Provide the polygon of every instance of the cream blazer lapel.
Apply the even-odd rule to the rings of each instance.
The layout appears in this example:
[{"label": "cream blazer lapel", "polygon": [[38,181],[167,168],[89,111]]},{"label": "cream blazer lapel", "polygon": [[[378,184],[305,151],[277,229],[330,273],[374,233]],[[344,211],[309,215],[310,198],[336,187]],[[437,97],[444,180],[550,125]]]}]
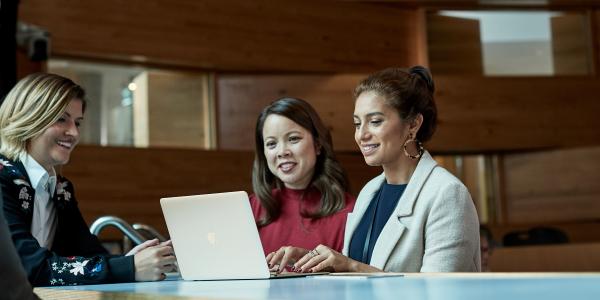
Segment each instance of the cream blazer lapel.
[{"label": "cream blazer lapel", "polygon": [[[438,165],[429,153],[425,151],[408,183],[407,187],[400,199],[396,208],[384,227],[374,247],[370,265],[383,270],[394,248],[404,232],[405,228],[401,221],[402,217],[408,216],[413,213],[414,205],[422,188],[433,170]],[[385,179],[384,174],[381,174],[366,185],[357,200],[358,207],[353,213],[348,215],[346,231],[345,234],[344,249],[346,256],[348,249],[349,243],[352,236],[372,199],[383,183]]]}]

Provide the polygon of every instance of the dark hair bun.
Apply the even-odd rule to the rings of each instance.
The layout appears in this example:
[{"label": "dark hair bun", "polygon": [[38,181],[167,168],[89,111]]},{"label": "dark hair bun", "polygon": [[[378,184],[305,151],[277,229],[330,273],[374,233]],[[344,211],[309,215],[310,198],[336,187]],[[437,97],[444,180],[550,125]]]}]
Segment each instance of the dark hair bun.
[{"label": "dark hair bun", "polygon": [[418,65],[414,66],[409,69],[409,73],[412,75],[416,75],[417,76],[426,83],[428,88],[432,94],[434,93],[435,89],[434,83],[431,74],[428,69],[422,66]]}]

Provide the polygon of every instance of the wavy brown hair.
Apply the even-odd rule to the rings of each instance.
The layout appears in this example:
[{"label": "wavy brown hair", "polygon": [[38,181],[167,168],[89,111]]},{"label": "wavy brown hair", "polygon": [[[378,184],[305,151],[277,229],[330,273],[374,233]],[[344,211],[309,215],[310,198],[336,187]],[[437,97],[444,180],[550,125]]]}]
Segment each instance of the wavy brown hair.
[{"label": "wavy brown hair", "polygon": [[252,178],[254,191],[266,213],[256,222],[259,227],[265,226],[276,220],[280,214],[281,205],[278,199],[273,198],[272,190],[284,188],[284,183],[269,170],[267,160],[264,153],[263,129],[265,121],[269,115],[276,114],[288,118],[304,128],[312,134],[315,145],[319,145],[321,150],[317,157],[314,172],[309,187],[313,187],[321,192],[320,207],[314,211],[303,211],[302,215],[309,218],[316,219],[332,215],[345,207],[345,194],[348,190],[348,181],[345,173],[340,164],[336,159],[334,154],[331,135],[314,109],[309,103],[303,100],[294,98],[281,98],[263,109],[257,120],[255,134],[255,142],[256,150]]},{"label": "wavy brown hair", "polygon": [[423,115],[423,122],[415,137],[422,142],[428,141],[433,135],[435,131],[437,122],[437,110],[434,97],[435,86],[429,70],[421,66],[414,66],[408,69],[392,68],[385,69],[372,74],[359,83],[354,92],[355,99],[365,92],[374,92],[383,97],[386,103],[397,110],[402,120],[411,120],[419,114]]}]

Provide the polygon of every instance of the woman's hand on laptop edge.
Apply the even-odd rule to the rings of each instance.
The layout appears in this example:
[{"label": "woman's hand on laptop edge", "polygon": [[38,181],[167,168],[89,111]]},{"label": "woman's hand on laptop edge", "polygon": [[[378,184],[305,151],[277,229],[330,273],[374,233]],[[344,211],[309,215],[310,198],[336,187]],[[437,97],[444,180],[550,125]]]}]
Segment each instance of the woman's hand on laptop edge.
[{"label": "woman's hand on laptop edge", "polygon": [[135,273],[135,281],[149,281],[162,280],[166,277],[164,273],[172,271],[176,260],[172,246],[166,242],[158,245],[148,247],[139,251],[139,252],[134,255]]},{"label": "woman's hand on laptop edge", "polygon": [[[303,248],[290,246],[284,246],[274,252],[269,253],[266,258],[270,271],[280,273],[286,269],[286,267],[291,266],[299,259],[307,254],[309,250]],[[295,271],[292,267],[292,271]]]},{"label": "woman's hand on laptop edge", "polygon": [[126,255],[127,256],[135,255],[136,254],[142,250],[153,246],[159,245],[159,240],[155,238],[155,239],[148,240],[136,246],[129,251]]}]

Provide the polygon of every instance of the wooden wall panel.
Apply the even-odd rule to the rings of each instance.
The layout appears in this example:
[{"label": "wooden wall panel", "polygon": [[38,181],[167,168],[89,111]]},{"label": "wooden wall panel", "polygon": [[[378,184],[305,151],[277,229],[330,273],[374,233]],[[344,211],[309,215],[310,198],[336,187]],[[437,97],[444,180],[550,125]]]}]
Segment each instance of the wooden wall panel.
[{"label": "wooden wall panel", "polygon": [[170,147],[210,149],[210,127],[215,125],[210,123],[212,111],[207,110],[209,99],[207,91],[209,87],[208,74],[199,74],[172,72],[149,71],[140,74],[133,81],[138,85],[134,92],[134,142],[137,147]]},{"label": "wooden wall panel", "polygon": [[593,72],[597,77],[600,72],[600,9],[596,9],[590,12],[591,27],[590,29],[591,31],[592,55]]},{"label": "wooden wall panel", "polygon": [[256,1],[234,0],[230,1],[208,0],[102,0],[84,1],[62,0],[27,0],[20,3],[20,20],[45,27],[51,33],[53,55],[68,56],[80,58],[116,60],[190,68],[217,70],[260,71],[327,71],[331,72],[370,71],[389,65],[406,65],[418,61],[417,25],[418,11],[414,8],[388,7],[374,4],[338,1]]},{"label": "wooden wall panel", "polygon": [[[254,130],[257,118],[259,114],[265,106],[281,97],[294,97],[304,99],[312,104],[332,133],[334,144],[334,149],[338,151],[353,151],[358,150],[354,141],[354,130],[352,116],[354,108],[353,89],[364,75],[254,75],[222,75],[217,77],[218,144],[220,149],[254,150]],[[240,134],[240,130],[244,130],[245,134]]]},{"label": "wooden wall panel", "polygon": [[482,47],[480,39],[480,26],[478,20],[444,16],[433,13],[427,14],[427,34],[429,61],[429,65],[434,74],[445,74],[480,75],[484,74],[483,67]]},{"label": "wooden wall panel", "polygon": [[17,70],[17,81],[30,74],[38,72],[45,72],[47,68],[47,65],[46,61],[31,61],[28,56],[24,49],[19,48],[16,52]]},{"label": "wooden wall panel", "polygon": [[470,152],[535,149],[557,147],[570,147],[600,145],[600,118],[596,115],[600,108],[600,102],[596,100],[600,94],[600,83],[599,79],[578,77],[534,78],[513,77],[499,78],[485,78],[454,76],[438,76],[434,75],[437,89],[436,93],[439,115],[439,127],[429,147],[433,150],[444,151]]},{"label": "wooden wall panel", "polygon": [[545,223],[593,221],[600,219],[600,184],[600,147],[549,151],[504,155],[504,191],[506,206],[506,216],[508,224],[530,223]]},{"label": "wooden wall panel", "polygon": [[600,271],[600,243],[590,243],[588,244],[576,244],[544,246],[514,247],[498,248],[490,257],[490,269],[494,272],[579,272]]},{"label": "wooden wall panel", "polygon": [[[600,119],[596,116],[600,108],[600,102],[595,101],[600,93],[600,83],[599,79],[566,77],[548,78],[526,78],[518,77],[492,78],[440,75],[433,74],[437,89],[436,94],[439,116],[438,130],[426,148],[432,151],[466,153],[492,151],[537,149],[543,148],[600,145]],[[253,129],[258,115],[264,106],[276,99],[285,96],[290,96],[303,98],[313,104],[325,122],[332,130],[335,148],[339,151],[356,151],[351,120],[354,103],[352,91],[365,74],[347,75],[233,75],[222,75],[217,78],[218,128],[218,137],[220,149],[239,149],[250,150],[254,148],[253,136],[249,134],[239,134],[239,130]]]},{"label": "wooden wall panel", "polygon": [[[74,183],[76,196],[80,207],[88,224],[102,215],[116,215],[130,222],[140,222],[153,226],[166,234],[166,229],[159,203],[161,197],[244,190],[251,193],[251,170],[254,152],[185,150],[173,149],[143,149],[85,146],[80,146],[73,152],[71,162],[63,168],[62,173]],[[380,169],[366,166],[361,155],[339,153],[338,158],[348,173],[353,194],[357,194],[366,182],[380,173]]]},{"label": "wooden wall panel", "polygon": [[590,33],[591,27],[588,16],[583,13],[569,13],[555,16],[550,19],[551,23],[552,45],[552,56],[554,67],[554,74],[559,75],[586,75],[592,73],[593,67],[591,37]]}]

